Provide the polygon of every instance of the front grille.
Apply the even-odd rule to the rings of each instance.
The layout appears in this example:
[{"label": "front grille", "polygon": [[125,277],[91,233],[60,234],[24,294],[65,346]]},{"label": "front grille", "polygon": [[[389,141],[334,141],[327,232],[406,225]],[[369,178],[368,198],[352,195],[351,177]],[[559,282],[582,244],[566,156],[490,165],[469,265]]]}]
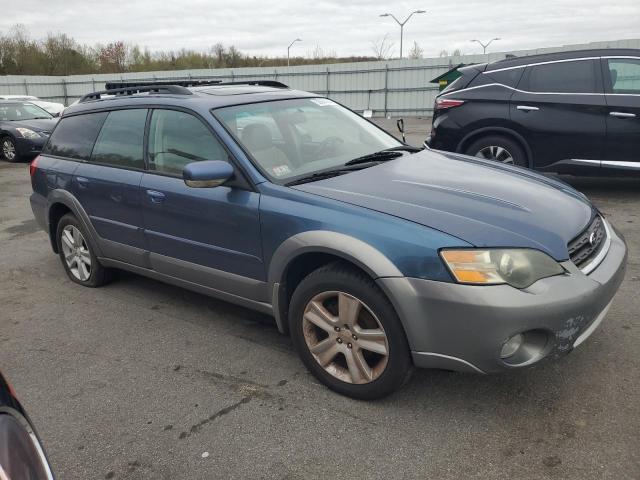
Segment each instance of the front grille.
[{"label": "front grille", "polygon": [[606,243],[607,233],[602,217],[596,216],[587,228],[568,244],[568,250],[570,259],[578,268],[582,268],[588,265],[600,252]]}]

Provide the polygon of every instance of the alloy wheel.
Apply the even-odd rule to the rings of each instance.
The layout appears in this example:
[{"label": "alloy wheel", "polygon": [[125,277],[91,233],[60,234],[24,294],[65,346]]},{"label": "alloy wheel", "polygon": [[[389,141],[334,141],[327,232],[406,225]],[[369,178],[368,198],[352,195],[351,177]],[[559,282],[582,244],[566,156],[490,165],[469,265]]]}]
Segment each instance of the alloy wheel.
[{"label": "alloy wheel", "polygon": [[477,152],[475,156],[481,158],[496,161],[507,164],[513,165],[515,164],[514,159],[512,155],[506,148],[499,146],[486,146]]},{"label": "alloy wheel", "polygon": [[329,374],[347,383],[356,384],[364,384],[372,382],[382,375],[387,365],[389,352],[389,347],[385,331],[375,314],[361,301],[355,297],[346,293],[335,291],[328,291],[316,295],[308,303],[303,314],[303,333],[306,344],[315,361]]},{"label": "alloy wheel", "polygon": [[75,278],[81,281],[87,281],[91,275],[91,266],[92,264],[90,251],[87,243],[84,237],[78,228],[73,225],[68,225],[62,230],[61,242],[64,258],[67,266],[69,270]]},{"label": "alloy wheel", "polygon": [[16,158],[16,151],[14,143],[11,140],[7,138],[2,141],[2,151],[5,159],[12,161]]}]

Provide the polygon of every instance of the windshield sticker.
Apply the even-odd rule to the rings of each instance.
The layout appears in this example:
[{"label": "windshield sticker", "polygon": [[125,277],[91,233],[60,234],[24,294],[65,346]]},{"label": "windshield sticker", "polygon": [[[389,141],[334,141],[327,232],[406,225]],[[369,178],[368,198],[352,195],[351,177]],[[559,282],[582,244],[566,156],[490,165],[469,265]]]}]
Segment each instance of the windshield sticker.
[{"label": "windshield sticker", "polygon": [[283,165],[279,166],[276,166],[271,169],[273,173],[276,177],[281,177],[290,173],[291,173],[291,168],[287,165]]},{"label": "windshield sticker", "polygon": [[328,99],[324,98],[312,98],[311,101],[312,102],[320,106],[331,106],[336,104],[332,101]]}]

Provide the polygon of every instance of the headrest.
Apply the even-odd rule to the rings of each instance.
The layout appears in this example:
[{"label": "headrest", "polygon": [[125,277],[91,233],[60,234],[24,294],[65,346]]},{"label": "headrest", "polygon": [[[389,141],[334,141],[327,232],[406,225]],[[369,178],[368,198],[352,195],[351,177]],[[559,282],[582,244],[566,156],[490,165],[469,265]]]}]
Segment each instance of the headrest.
[{"label": "headrest", "polygon": [[254,123],[247,125],[243,128],[241,138],[243,143],[251,150],[256,150],[256,151],[268,149],[273,147],[273,142],[271,133],[268,127],[263,124],[257,123]]},{"label": "headrest", "polygon": [[616,69],[611,69],[610,72],[612,86],[615,86],[617,79],[618,73]]}]

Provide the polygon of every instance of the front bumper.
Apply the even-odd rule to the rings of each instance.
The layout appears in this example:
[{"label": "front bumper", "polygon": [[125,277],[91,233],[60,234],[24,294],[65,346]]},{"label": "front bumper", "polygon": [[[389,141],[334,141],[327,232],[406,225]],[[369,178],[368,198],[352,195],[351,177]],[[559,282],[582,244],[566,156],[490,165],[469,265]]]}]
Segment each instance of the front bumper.
[{"label": "front bumper", "polygon": [[33,139],[21,138],[16,138],[16,149],[19,155],[23,157],[32,157],[38,155],[42,150],[48,139],[49,138],[42,137]]},{"label": "front bumper", "polygon": [[[587,276],[570,262],[562,263],[568,274],[542,279],[526,289],[520,290],[507,285],[487,286],[474,286],[409,278],[380,278],[377,282],[393,302],[405,328],[415,366],[486,373],[503,371],[536,363],[544,358],[558,357],[569,352],[587,338],[602,320],[624,277],[626,264],[627,249],[623,237],[611,228],[611,244],[607,254],[598,267]],[[500,358],[501,346],[512,336],[524,332],[533,332],[547,337],[538,355],[529,362],[513,366]]]}]

